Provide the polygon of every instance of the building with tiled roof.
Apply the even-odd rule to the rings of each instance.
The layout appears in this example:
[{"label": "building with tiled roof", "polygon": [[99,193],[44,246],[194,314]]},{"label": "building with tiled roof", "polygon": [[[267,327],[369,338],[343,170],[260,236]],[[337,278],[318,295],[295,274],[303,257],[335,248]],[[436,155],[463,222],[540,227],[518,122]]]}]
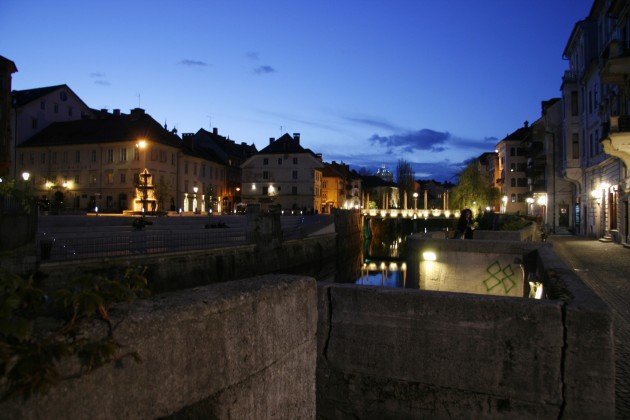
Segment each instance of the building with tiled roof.
[{"label": "building with tiled roof", "polygon": [[13,165],[12,175],[19,175],[15,168],[16,158],[15,154],[16,150],[15,146],[19,145],[39,132],[54,122],[81,120],[92,116],[93,112],[66,84],[23,90],[16,90],[11,93],[12,102],[11,129],[13,140],[10,146]]},{"label": "building with tiled roof", "polygon": [[262,209],[266,209],[270,205],[279,205],[283,210],[296,212],[319,213],[321,209],[322,172],[324,165],[320,156],[301,146],[299,132],[292,136],[285,134],[278,139],[271,138],[269,145],[248,159],[241,165],[243,181],[242,186],[242,199],[244,204],[260,204]]},{"label": "building with tiled roof", "polygon": [[358,208],[362,205],[361,198],[361,178],[356,172],[350,170],[349,165],[333,161],[332,163],[326,163],[322,173],[322,213],[330,214],[332,208]]},{"label": "building with tiled roof", "polygon": [[223,209],[227,212],[232,212],[241,201],[242,170],[240,166],[249,158],[258,152],[254,144],[249,145],[244,142],[238,143],[223,136],[218,134],[218,128],[215,127],[211,132],[201,128],[196,134],[188,133],[184,133],[181,137],[185,140],[189,140],[195,149],[207,151],[214,153],[223,164],[226,170],[226,192],[223,198]]},{"label": "building with tiled roof", "polygon": [[[30,181],[40,198],[58,201],[61,193],[65,207],[93,211],[97,206],[100,212],[143,211],[161,210],[191,212],[205,212],[211,209],[210,195],[220,197],[225,194],[225,167],[215,155],[206,151],[194,149],[175,134],[163,127],[141,109],[135,108],[128,115],[116,110],[112,113],[100,110],[94,118],[52,123],[17,147],[17,167],[19,173],[26,171],[32,175]],[[216,205],[216,210],[220,211],[220,200]]]}]

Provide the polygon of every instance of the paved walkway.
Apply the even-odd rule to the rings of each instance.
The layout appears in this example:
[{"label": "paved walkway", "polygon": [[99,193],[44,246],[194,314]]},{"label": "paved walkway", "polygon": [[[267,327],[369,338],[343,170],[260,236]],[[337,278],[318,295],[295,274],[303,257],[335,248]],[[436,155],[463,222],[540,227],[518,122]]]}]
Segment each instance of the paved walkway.
[{"label": "paved walkway", "polygon": [[630,419],[630,250],[618,244],[600,242],[595,240],[572,236],[559,236],[550,236],[550,240],[557,255],[562,258],[569,267],[575,270],[576,274],[610,306],[614,314],[615,353],[616,365],[616,419]]}]

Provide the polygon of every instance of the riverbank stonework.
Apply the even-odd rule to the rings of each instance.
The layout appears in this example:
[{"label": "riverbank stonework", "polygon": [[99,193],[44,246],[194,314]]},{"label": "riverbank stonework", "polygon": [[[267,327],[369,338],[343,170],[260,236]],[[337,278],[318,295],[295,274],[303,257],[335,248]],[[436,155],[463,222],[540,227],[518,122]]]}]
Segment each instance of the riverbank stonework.
[{"label": "riverbank stonework", "polygon": [[512,243],[493,244],[487,241],[464,241],[426,240],[431,244],[471,252],[497,252],[499,248],[509,251],[534,258],[534,267],[527,263],[544,285],[549,299],[541,300],[513,297],[333,284],[320,284],[318,290],[317,416],[322,419],[347,418],[582,418],[614,418],[614,355],[611,311],[577,276],[563,265],[549,246]]},{"label": "riverbank stonework", "polygon": [[[224,283],[161,295],[129,305],[120,305],[111,312],[112,322],[118,325],[114,334],[126,351],[136,350],[142,358],[142,364],[125,359],[123,368],[107,365],[77,379],[62,381],[45,396],[33,396],[27,401],[17,398],[0,403],[0,417],[10,419],[95,419],[212,418],[315,418],[316,324],[317,320],[316,281],[308,277],[275,275]],[[99,326],[85,326],[84,333],[101,335]],[[77,368],[68,364],[62,374],[70,374]]]}]

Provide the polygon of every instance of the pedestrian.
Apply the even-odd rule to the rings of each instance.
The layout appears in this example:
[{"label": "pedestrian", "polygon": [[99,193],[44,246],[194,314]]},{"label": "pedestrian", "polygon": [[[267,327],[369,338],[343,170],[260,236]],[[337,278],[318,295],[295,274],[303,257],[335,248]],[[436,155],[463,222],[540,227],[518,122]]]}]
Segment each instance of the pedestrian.
[{"label": "pedestrian", "polygon": [[460,217],[458,221],[455,239],[473,239],[473,234],[474,226],[472,218],[473,215],[471,209],[464,209],[461,213]]}]

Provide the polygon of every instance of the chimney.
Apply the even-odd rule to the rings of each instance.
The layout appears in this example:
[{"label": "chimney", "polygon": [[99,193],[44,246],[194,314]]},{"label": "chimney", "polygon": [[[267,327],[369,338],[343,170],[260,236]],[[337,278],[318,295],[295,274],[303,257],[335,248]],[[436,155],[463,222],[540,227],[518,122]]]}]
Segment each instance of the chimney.
[{"label": "chimney", "polygon": [[145,113],[144,109],[140,108],[135,108],[130,110],[130,116],[134,118],[138,118],[144,115]]},{"label": "chimney", "polygon": [[300,133],[293,133],[293,137],[295,141],[296,141],[299,146],[300,142]]},{"label": "chimney", "polygon": [[218,135],[218,128],[216,127],[213,128],[213,133],[215,136]]},{"label": "chimney", "polygon": [[271,145],[275,140],[275,138],[274,137],[270,137],[269,140],[269,144]]},{"label": "chimney", "polygon": [[120,109],[114,109],[113,111],[113,115],[116,116],[120,116]]}]

